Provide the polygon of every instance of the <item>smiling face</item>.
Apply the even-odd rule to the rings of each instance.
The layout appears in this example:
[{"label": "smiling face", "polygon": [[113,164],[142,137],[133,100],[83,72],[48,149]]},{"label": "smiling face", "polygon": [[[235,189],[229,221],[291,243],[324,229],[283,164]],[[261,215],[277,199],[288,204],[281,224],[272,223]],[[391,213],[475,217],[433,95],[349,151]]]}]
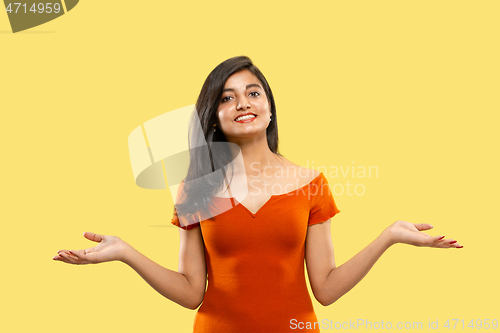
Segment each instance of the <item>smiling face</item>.
[{"label": "smiling face", "polygon": [[[266,95],[262,84],[258,78],[248,70],[242,70],[231,75],[227,80],[224,86],[222,97],[217,111],[217,115],[219,122],[219,128],[224,134],[227,140],[231,142],[238,141],[239,138],[248,138],[262,135],[266,137],[266,130],[270,122],[271,112],[270,103]],[[238,122],[235,120],[245,114],[255,115],[255,117]]]}]

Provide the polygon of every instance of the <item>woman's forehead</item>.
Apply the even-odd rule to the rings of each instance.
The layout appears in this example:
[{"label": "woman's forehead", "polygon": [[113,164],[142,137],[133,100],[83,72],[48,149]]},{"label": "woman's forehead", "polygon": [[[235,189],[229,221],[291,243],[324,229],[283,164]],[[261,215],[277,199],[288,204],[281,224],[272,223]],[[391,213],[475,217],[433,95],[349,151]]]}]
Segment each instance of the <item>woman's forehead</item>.
[{"label": "woman's forehead", "polygon": [[247,69],[240,71],[232,74],[226,81],[224,88],[234,88],[231,86],[241,85],[246,86],[248,82],[248,84],[256,84],[260,87],[262,88],[262,84],[258,78],[251,72]]}]

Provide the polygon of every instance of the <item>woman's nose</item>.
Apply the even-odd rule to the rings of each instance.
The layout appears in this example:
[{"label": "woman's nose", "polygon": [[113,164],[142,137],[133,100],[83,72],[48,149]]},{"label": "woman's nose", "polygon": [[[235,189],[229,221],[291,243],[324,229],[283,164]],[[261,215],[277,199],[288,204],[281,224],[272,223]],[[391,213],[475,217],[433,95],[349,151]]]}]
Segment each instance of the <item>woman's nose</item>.
[{"label": "woman's nose", "polygon": [[238,99],[237,108],[239,110],[245,110],[249,108],[250,108],[250,104],[248,100],[249,99],[244,98],[240,98]]}]

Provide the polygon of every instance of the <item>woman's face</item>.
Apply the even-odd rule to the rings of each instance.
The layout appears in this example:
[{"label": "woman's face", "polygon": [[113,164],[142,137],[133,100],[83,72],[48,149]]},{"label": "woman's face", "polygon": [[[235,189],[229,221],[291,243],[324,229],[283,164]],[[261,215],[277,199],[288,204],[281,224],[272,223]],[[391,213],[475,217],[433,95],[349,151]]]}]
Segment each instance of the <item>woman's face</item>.
[{"label": "woman's face", "polygon": [[[217,129],[222,131],[228,141],[238,141],[238,138],[245,138],[254,137],[260,135],[266,135],[266,130],[270,122],[271,112],[271,107],[260,80],[248,70],[242,70],[231,75],[227,80],[224,86],[223,93],[218,108],[217,115],[220,125]],[[236,121],[240,116],[247,114],[255,115],[255,117],[240,121]]]}]

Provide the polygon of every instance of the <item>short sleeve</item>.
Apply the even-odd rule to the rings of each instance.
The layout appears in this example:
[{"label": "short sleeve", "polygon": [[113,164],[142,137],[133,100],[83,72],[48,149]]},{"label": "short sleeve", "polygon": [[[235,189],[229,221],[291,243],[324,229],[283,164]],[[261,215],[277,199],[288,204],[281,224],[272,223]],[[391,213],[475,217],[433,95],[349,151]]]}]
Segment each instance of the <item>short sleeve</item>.
[{"label": "short sleeve", "polygon": [[[200,224],[201,223],[196,220],[194,215],[192,215],[188,222],[185,218],[179,218],[178,213],[174,204],[174,208],[173,217],[171,221],[172,224],[185,230],[189,230],[194,228],[200,225]],[[177,200],[180,200],[181,197],[184,184],[184,181],[181,181],[177,191]]]},{"label": "short sleeve", "polygon": [[308,225],[312,225],[324,222],[333,217],[341,211],[337,207],[332,194],[327,180],[323,173],[320,173],[318,177],[310,184],[309,189],[309,194],[311,198],[311,205],[309,217]]},{"label": "short sleeve", "polygon": [[199,226],[200,224],[200,222],[193,222],[193,221],[186,223],[180,221],[178,216],[176,208],[174,206],[174,211],[172,220],[171,221],[172,224],[181,228],[181,229],[188,230],[192,229]]}]

